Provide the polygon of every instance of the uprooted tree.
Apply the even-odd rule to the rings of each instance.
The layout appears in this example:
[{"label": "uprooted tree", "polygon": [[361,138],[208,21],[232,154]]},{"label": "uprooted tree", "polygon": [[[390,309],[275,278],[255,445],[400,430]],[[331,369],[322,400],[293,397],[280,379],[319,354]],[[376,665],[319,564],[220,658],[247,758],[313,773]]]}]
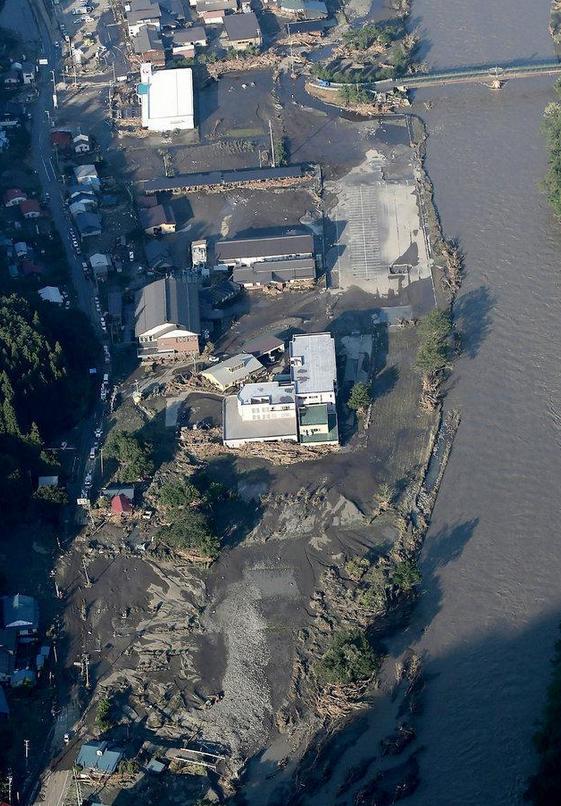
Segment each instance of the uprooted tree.
[{"label": "uprooted tree", "polygon": [[187,509],[172,523],[159,529],[158,537],[161,542],[174,549],[198,556],[204,559],[214,559],[220,551],[220,540],[212,532],[206,515],[199,511]]}]

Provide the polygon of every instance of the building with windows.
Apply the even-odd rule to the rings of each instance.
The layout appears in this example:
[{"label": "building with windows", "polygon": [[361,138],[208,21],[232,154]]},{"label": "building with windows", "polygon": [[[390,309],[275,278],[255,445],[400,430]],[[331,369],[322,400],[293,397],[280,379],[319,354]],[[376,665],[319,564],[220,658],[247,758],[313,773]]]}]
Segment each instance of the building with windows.
[{"label": "building with windows", "polygon": [[224,26],[228,45],[236,51],[242,51],[250,47],[260,48],[263,42],[261,30],[256,16],[254,12],[227,15],[224,20]]},{"label": "building with windows", "polygon": [[226,446],[235,448],[251,442],[289,441],[298,442],[297,418],[294,388],[291,384],[282,384],[278,382],[268,382],[263,384],[253,383],[244,385],[237,394],[226,397],[223,403],[223,441]]},{"label": "building with windows", "polygon": [[199,308],[198,289],[195,284],[183,282],[174,278],[163,278],[144,287],[137,295],[135,315],[135,334],[138,341],[138,357],[144,361],[194,356],[199,354],[200,315]]},{"label": "building with windows", "polygon": [[339,440],[336,406],[337,379],[335,345],[333,337],[328,333],[298,334],[293,336],[289,346],[290,376],[294,386],[298,413],[299,433],[300,441],[305,444],[337,444]]},{"label": "building with windows", "polygon": [[260,383],[250,383],[241,387],[237,394],[226,397],[223,403],[223,442],[227,447],[236,448],[251,442],[290,441],[308,445],[336,445],[339,441],[336,405],[336,391],[337,383],[334,339],[327,333],[295,335],[290,344],[290,374],[286,379]]}]

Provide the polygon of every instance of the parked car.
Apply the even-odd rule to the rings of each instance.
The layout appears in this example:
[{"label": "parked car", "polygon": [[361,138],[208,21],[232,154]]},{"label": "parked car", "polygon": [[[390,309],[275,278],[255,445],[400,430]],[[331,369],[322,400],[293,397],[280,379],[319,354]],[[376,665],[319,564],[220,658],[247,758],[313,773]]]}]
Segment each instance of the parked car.
[{"label": "parked car", "polygon": [[96,438],[99,439],[100,439],[103,433],[102,429],[101,427],[97,427],[94,433]]},{"label": "parked car", "polygon": [[90,450],[89,458],[91,459],[95,459],[96,454],[95,447],[92,447]]},{"label": "parked car", "polygon": [[135,258],[134,252],[135,251],[131,250],[129,252],[129,261],[132,262],[133,262]]},{"label": "parked car", "polygon": [[213,355],[211,355],[207,357],[207,361],[210,363],[216,363],[220,362],[221,359],[217,356]]}]

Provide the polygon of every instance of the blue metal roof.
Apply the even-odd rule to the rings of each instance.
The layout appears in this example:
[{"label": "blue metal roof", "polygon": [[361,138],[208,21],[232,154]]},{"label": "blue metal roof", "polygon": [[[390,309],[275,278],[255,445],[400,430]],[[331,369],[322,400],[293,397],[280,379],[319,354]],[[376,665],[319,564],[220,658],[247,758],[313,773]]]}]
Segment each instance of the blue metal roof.
[{"label": "blue metal roof", "polygon": [[119,748],[115,748],[109,749],[109,744],[105,741],[92,741],[83,744],[78,755],[77,764],[86,769],[95,769],[108,774],[114,773],[123,755],[123,751]]}]

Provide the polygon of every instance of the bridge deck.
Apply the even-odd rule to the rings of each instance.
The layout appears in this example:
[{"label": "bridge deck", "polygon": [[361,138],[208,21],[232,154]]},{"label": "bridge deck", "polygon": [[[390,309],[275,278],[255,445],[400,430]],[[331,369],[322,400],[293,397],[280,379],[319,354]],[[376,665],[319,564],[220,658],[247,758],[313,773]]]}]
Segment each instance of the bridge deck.
[{"label": "bridge deck", "polygon": [[372,86],[376,89],[382,91],[397,87],[404,87],[408,89],[413,89],[417,87],[441,85],[455,83],[473,83],[485,80],[490,81],[496,78],[504,80],[515,78],[519,78],[536,75],[552,75],[561,73],[561,63],[555,59],[551,61],[534,64],[506,65],[459,68],[419,75],[407,76],[397,79],[373,82]]}]

